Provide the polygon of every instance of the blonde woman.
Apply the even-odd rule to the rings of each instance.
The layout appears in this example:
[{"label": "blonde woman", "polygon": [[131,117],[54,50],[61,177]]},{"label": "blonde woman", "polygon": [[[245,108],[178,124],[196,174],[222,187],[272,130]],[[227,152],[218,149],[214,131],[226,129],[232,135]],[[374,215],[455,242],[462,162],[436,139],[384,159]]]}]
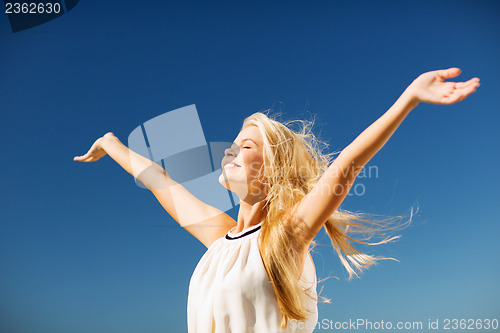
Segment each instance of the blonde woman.
[{"label": "blonde woman", "polygon": [[[238,217],[236,221],[225,213],[200,201],[174,180],[159,165],[128,149],[111,132],[98,139],[85,155],[75,157],[74,161],[93,162],[108,154],[126,170],[148,187],[166,210],[176,221],[208,248],[198,264],[190,281],[188,301],[188,333],[245,333],[312,332],[318,320],[315,266],[310,255],[313,239],[324,226],[350,278],[379,260],[388,258],[375,257],[358,251],[351,243],[378,244],[389,242],[396,237],[388,238],[380,232],[389,229],[388,224],[366,219],[360,215],[338,209],[348,193],[361,169],[384,145],[412,109],[421,102],[436,104],[452,104],[462,100],[474,92],[479,85],[479,78],[474,78],[464,82],[448,82],[444,80],[460,75],[458,67],[424,73],[411,83],[390,109],[364,131],[332,161],[330,155],[321,153],[318,145],[319,141],[311,132],[307,122],[301,121],[302,129],[296,132],[284,124],[261,112],[254,113],[245,119],[242,127],[232,146],[226,150],[219,179],[221,185],[238,195],[240,202]],[[383,235],[383,240],[377,243],[368,241],[373,235]],[[355,233],[364,234],[366,238],[352,237]]]}]

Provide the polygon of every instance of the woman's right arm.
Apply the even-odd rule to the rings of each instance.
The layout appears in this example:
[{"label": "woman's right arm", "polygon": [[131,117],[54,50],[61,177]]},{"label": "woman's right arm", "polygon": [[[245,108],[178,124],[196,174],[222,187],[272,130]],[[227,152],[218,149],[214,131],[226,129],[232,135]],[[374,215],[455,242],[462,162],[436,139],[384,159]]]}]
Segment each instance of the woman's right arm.
[{"label": "woman's right arm", "polygon": [[84,162],[95,162],[107,154],[121,166],[130,174],[141,181],[148,189],[157,188],[160,186],[165,186],[164,179],[165,181],[166,171],[156,163],[131,150],[120,142],[120,141],[112,132],[108,132],[104,136],[97,139],[86,154],[81,156],[75,156],[73,160]]},{"label": "woman's right arm", "polygon": [[126,146],[112,133],[109,132],[103,136],[100,145],[103,150],[124,169],[135,178],[142,182],[148,189],[153,190],[151,189],[161,188],[166,186],[165,180],[168,175],[165,169],[153,161],[133,151]]},{"label": "woman's right arm", "polygon": [[208,248],[215,240],[225,235],[236,223],[232,218],[220,210],[201,201],[192,194],[180,184],[174,181],[162,167],[156,163],[131,150],[120,142],[120,141],[111,131],[102,137],[96,140],[88,152],[81,156],[75,156],[74,160],[84,162],[95,162],[107,154],[129,173],[143,183],[155,196],[167,212],[184,228],[194,236]]}]

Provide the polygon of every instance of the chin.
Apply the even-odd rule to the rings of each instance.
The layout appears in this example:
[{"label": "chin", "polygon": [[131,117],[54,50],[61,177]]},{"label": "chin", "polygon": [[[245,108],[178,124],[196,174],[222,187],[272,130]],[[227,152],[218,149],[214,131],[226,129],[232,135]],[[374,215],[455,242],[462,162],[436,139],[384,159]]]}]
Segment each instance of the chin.
[{"label": "chin", "polygon": [[218,179],[220,184],[227,189],[231,191],[231,189],[227,187],[229,187],[233,188],[231,180],[228,180],[222,172]]},{"label": "chin", "polygon": [[233,179],[229,179],[229,180],[225,177],[223,173],[221,173],[218,180],[221,185],[228,190],[234,193],[240,197],[240,195],[245,194],[245,196],[248,192],[248,185],[246,182],[246,178],[244,182],[242,181],[238,181]]},{"label": "chin", "polygon": [[221,173],[218,179],[219,183],[224,186],[225,186],[226,179],[225,178],[223,173]]}]

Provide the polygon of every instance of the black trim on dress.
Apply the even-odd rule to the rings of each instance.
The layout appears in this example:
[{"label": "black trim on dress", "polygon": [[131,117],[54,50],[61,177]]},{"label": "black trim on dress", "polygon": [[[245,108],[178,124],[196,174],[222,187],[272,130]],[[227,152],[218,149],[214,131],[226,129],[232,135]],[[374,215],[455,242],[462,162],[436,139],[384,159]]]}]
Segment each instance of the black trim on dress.
[{"label": "black trim on dress", "polygon": [[246,236],[250,234],[255,232],[261,228],[261,225],[258,226],[258,227],[252,230],[250,230],[241,235],[237,236],[238,237],[233,237],[229,236],[229,232],[225,237],[226,239],[231,240],[238,239]]}]

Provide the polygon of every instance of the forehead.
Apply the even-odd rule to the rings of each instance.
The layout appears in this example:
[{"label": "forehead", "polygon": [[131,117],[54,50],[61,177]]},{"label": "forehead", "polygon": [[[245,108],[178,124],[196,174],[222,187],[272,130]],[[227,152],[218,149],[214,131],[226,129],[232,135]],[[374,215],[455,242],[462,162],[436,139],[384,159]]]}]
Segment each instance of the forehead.
[{"label": "forehead", "polygon": [[254,125],[249,125],[242,129],[238,135],[235,140],[236,144],[242,142],[240,141],[246,139],[250,139],[252,140],[259,145],[261,145],[262,141],[262,136],[258,127]]}]

